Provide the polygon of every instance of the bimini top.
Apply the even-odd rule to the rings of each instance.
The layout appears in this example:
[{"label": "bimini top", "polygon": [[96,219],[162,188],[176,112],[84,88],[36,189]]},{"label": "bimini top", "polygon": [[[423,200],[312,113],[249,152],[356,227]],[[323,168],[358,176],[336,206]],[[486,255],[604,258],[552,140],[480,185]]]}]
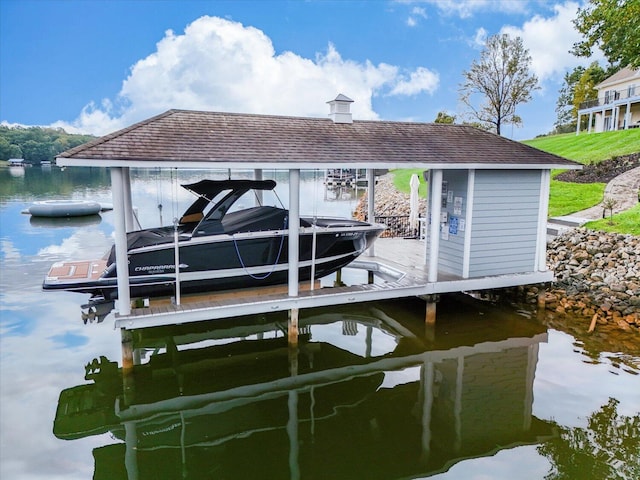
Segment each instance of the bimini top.
[{"label": "bimini top", "polygon": [[579,169],[580,164],[526,145],[467,125],[381,121],[354,121],[350,123],[337,123],[328,118],[312,118],[178,110],[169,111],[60,154],[56,159],[59,166],[86,166],[155,168],[160,167],[222,169],[257,169],[377,168],[500,169]]},{"label": "bimini top", "polygon": [[190,184],[183,184],[182,187],[190,191],[211,201],[221,192],[228,190],[240,190],[247,191],[252,189],[257,190],[273,190],[277,183],[273,180],[252,180],[248,179],[230,180],[213,180],[206,179]]}]

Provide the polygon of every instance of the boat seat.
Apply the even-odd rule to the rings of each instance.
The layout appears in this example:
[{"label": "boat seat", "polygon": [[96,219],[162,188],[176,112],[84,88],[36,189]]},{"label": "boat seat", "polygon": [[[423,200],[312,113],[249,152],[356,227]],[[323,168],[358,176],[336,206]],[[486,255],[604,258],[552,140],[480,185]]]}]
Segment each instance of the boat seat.
[{"label": "boat seat", "polygon": [[202,212],[198,212],[196,213],[190,214],[182,216],[182,217],[179,221],[180,224],[196,223],[200,221],[201,221],[204,216]]}]

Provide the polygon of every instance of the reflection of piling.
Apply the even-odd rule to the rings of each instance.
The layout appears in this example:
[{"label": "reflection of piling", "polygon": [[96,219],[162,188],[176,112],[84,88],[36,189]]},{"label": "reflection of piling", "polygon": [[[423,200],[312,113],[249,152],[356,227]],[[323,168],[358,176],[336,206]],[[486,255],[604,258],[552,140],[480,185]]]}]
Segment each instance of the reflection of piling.
[{"label": "reflection of piling", "polygon": [[[290,480],[300,480],[299,449],[299,431],[298,406],[299,394],[297,389],[293,388],[288,392],[288,410],[289,416],[286,429],[289,440],[289,458]],[[288,356],[290,377],[297,377],[299,368],[298,357],[299,352],[298,345],[298,325],[299,309],[291,309],[289,316],[289,351]],[[295,345],[292,341],[292,319],[295,319]]]},{"label": "reflection of piling", "polygon": [[425,361],[420,368],[421,373],[420,378],[420,392],[422,399],[422,416],[421,420],[422,428],[420,461],[424,465],[428,464],[431,454],[432,430],[431,419],[432,421],[432,411],[434,396],[434,389],[435,371],[433,362]]},{"label": "reflection of piling", "polygon": [[134,359],[133,336],[131,331],[126,329],[121,329],[122,362],[123,388],[124,401],[125,405],[130,405],[133,401],[135,392],[135,388],[133,375]]}]

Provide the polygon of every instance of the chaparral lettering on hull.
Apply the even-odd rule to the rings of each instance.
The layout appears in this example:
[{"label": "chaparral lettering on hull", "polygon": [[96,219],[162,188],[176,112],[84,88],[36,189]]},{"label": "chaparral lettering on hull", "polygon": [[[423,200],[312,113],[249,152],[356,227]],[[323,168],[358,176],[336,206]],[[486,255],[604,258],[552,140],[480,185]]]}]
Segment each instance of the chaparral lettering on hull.
[{"label": "chaparral lettering on hull", "polygon": [[[163,272],[166,270],[175,270],[175,265],[171,265],[155,265],[139,266],[134,268],[134,272],[145,272],[154,271]],[[180,269],[188,268],[188,265],[184,264],[180,264]]]}]

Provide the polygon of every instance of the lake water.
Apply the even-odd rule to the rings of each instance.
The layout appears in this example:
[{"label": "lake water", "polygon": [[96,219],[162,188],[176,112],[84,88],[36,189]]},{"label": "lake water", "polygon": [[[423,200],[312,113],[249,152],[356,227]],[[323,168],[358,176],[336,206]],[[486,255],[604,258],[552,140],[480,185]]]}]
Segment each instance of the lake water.
[{"label": "lake water", "polygon": [[[618,342],[619,350],[611,351],[541,324],[529,309],[496,306],[461,296],[445,297],[439,307],[435,329],[424,327],[424,302],[411,299],[307,310],[300,313],[300,347],[294,351],[286,346],[286,316],[280,313],[135,332],[132,343],[141,362],[125,377],[121,370],[121,336],[110,321],[84,324],[79,313],[87,295],[41,291],[42,278],[53,261],[98,257],[111,245],[112,212],[78,221],[43,221],[21,213],[32,201],[46,199],[85,199],[111,203],[108,171],[98,169],[53,168],[0,169],[0,479],[206,479],[382,479],[415,478],[458,479],[640,479],[640,355],[637,341]],[[176,185],[215,175],[199,172],[179,173],[133,171],[133,201],[143,227],[172,223],[191,197]],[[348,216],[356,207],[356,192],[324,190],[321,172],[303,173],[301,214]],[[286,204],[286,175],[279,173],[280,196]]]}]

